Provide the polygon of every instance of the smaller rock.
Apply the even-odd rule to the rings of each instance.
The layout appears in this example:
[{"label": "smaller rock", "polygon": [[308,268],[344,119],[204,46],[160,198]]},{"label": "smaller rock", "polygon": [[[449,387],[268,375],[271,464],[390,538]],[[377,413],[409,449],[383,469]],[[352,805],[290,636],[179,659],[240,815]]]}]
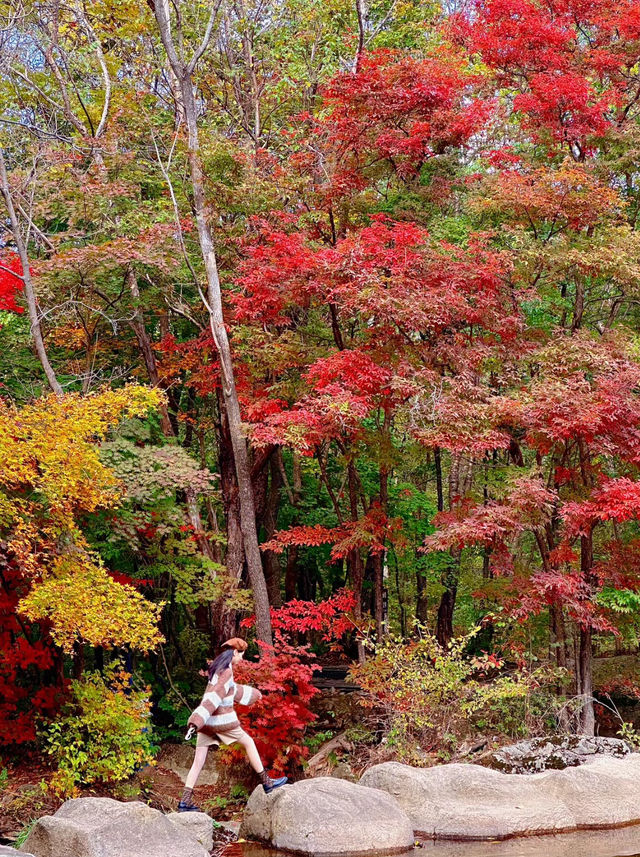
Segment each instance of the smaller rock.
[{"label": "smaller rock", "polygon": [[608,757],[621,758],[631,753],[631,749],[625,741],[613,738],[578,736],[566,736],[562,738],[540,738],[522,741],[502,748],[491,755],[486,762],[486,766],[509,774],[520,774],[535,773],[547,770],[560,770],[592,762],[597,758]]},{"label": "smaller rock", "polygon": [[330,777],[357,782],[357,778],[347,762],[338,762],[328,773]]},{"label": "smaller rock", "polygon": [[223,821],[221,822],[216,822],[218,825],[228,832],[236,836],[237,838],[241,826],[241,822],[231,821]]},{"label": "smaller rock", "polygon": [[33,855],[28,854],[25,852],[17,850],[9,846],[0,845],[0,857],[33,857]]},{"label": "smaller rock", "polygon": [[171,813],[166,816],[172,823],[202,844],[207,851],[211,851],[213,847],[213,820],[206,813],[200,812],[192,812],[180,813]]},{"label": "smaller rock", "polygon": [[86,797],[66,801],[53,816],[46,816],[39,818],[24,844],[24,849],[37,857],[208,857],[208,851],[194,838],[178,826],[172,823],[160,812],[140,802],[119,802],[109,798]]}]

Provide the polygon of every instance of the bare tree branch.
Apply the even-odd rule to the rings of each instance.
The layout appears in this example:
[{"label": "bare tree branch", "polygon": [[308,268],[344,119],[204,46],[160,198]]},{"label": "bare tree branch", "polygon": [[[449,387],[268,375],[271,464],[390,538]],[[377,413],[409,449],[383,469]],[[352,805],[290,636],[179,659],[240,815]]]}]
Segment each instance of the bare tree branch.
[{"label": "bare tree branch", "polygon": [[31,330],[37,354],[50,386],[54,393],[59,396],[63,395],[63,390],[49,361],[44,342],[38,314],[37,300],[30,271],[27,247],[22,235],[19,222],[13,200],[8,178],[4,153],[0,146],[0,188],[9,216],[13,238],[21,261],[25,295],[31,324]]}]

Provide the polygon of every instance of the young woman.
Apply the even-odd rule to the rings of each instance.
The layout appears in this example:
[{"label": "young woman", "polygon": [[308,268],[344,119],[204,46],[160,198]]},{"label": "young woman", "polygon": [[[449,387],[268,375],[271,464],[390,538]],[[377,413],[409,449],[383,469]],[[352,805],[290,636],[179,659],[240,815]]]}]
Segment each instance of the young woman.
[{"label": "young woman", "polygon": [[238,742],[244,747],[250,764],[257,774],[265,792],[269,792],[287,783],[287,777],[272,779],[267,775],[253,740],[241,727],[234,709],[234,702],[243,705],[250,705],[261,699],[261,693],[253,687],[235,684],[232,667],[241,661],[248,644],[240,638],[233,638],[223,643],[223,650],[209,666],[209,680],[202,701],[189,718],[186,739],[190,738],[194,731],[198,733],[194,760],[185,782],[185,787],[178,808],[180,812],[200,810],[192,801],[193,790],[206,760],[209,747]]}]

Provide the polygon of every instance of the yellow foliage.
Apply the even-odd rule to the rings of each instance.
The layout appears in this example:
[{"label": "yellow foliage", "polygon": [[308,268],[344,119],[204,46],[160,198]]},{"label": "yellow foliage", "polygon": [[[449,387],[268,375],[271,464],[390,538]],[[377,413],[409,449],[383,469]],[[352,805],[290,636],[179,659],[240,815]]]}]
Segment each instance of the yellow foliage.
[{"label": "yellow foliage", "polygon": [[75,513],[113,505],[118,499],[116,480],[108,468],[100,462],[97,442],[104,438],[109,429],[125,417],[142,416],[161,401],[162,393],[141,387],[132,386],[114,391],[106,391],[83,397],[73,393],[59,398],[51,394],[21,409],[0,401],[0,486],[12,492],[25,490],[34,491],[47,504],[50,517],[64,527],[73,528]]},{"label": "yellow foliage", "polygon": [[51,570],[20,603],[19,611],[31,620],[48,620],[51,624],[51,636],[65,651],[70,652],[75,641],[84,641],[94,646],[131,646],[144,652],[154,648],[163,639],[157,627],[162,605],[156,605],[146,600],[134,587],[116,582],[95,559],[86,554],[58,557]]},{"label": "yellow foliage", "polygon": [[49,620],[54,641],[68,652],[77,640],[100,646],[129,645],[147,652],[163,639],[156,627],[161,607],[151,604],[131,586],[123,586],[112,579],[85,541],[76,519],[81,514],[117,505],[121,493],[117,479],[99,458],[99,442],[125,417],[143,416],[163,400],[160,391],[134,386],[82,396],[73,393],[59,398],[51,395],[22,408],[0,400],[0,532],[25,578],[31,581],[33,587],[20,604],[20,612],[34,620]]}]

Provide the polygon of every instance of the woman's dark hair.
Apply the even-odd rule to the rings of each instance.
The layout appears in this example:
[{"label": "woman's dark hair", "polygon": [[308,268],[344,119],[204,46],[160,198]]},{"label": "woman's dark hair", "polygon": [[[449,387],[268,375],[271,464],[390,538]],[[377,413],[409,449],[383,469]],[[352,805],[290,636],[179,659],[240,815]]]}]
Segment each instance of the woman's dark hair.
[{"label": "woman's dark hair", "polygon": [[216,673],[220,673],[229,667],[233,658],[235,649],[229,648],[222,651],[209,665],[208,674],[209,680],[211,681]]}]

